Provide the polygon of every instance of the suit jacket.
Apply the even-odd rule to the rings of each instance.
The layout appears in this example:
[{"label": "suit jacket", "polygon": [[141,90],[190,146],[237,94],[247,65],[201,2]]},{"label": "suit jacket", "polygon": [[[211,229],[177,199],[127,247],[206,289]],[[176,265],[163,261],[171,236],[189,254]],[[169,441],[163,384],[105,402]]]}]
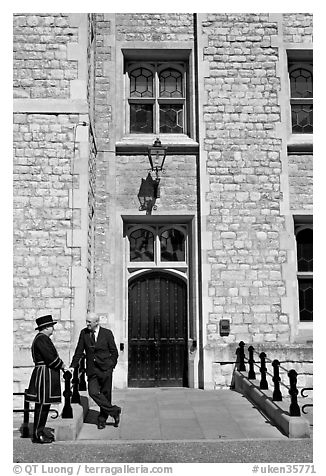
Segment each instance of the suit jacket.
[{"label": "suit jacket", "polygon": [[74,355],[70,366],[74,368],[78,366],[80,360],[84,352],[86,353],[86,372],[87,376],[94,374],[95,370],[99,369],[102,371],[113,370],[117,363],[118,353],[113,334],[110,330],[100,326],[95,346],[92,342],[91,337],[91,333],[88,328],[85,328],[81,331]]},{"label": "suit jacket", "polygon": [[42,333],[38,333],[34,338],[31,349],[33,360],[35,364],[31,377],[28,389],[26,395],[26,400],[32,402],[48,404],[61,402],[61,395],[60,372],[64,365],[58,354],[56,349],[50,337]]}]

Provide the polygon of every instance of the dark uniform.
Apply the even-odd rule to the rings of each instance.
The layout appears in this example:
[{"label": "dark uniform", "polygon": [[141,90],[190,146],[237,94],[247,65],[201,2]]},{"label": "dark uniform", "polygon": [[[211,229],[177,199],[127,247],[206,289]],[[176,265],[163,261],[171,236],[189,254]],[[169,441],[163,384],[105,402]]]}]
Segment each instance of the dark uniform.
[{"label": "dark uniform", "polygon": [[[61,402],[60,369],[64,369],[64,363],[60,358],[54,345],[50,337],[40,331],[34,338],[31,349],[33,359],[35,366],[32,373],[26,395],[26,401],[35,403],[33,438],[36,442],[43,442],[38,440],[45,435],[44,430],[51,404]],[[57,322],[52,321],[52,316],[44,316],[35,321],[40,325],[36,329],[40,330],[53,325]]]},{"label": "dark uniform", "polygon": [[111,403],[112,385],[112,372],[117,363],[118,353],[113,334],[109,329],[99,327],[98,337],[95,343],[93,332],[86,328],[81,331],[73,358],[70,367],[77,367],[84,352],[86,353],[86,372],[88,380],[88,389],[90,397],[95,401],[100,408],[100,414],[98,419],[98,423],[103,429],[106,420],[109,415],[113,417],[115,421],[115,426],[118,426],[121,408]]}]

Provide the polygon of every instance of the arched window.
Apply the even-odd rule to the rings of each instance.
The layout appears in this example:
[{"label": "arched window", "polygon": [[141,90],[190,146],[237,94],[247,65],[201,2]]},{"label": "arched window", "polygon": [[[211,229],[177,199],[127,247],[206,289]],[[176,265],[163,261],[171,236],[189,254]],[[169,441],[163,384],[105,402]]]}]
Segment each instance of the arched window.
[{"label": "arched window", "polygon": [[182,224],[174,225],[161,225],[163,224],[142,225],[130,224],[127,229],[127,233],[129,240],[129,266],[132,268],[148,268],[163,267],[183,269],[187,269],[187,226]]},{"label": "arched window", "polygon": [[313,321],[313,244],[313,230],[309,227],[299,227],[296,232],[297,250],[297,275],[298,279],[299,301],[300,321]]},{"label": "arched window", "polygon": [[139,228],[131,233],[129,237],[130,249],[130,261],[135,262],[154,261],[154,236],[152,232],[146,229]]},{"label": "arched window", "polygon": [[161,261],[165,262],[168,261],[185,261],[185,237],[183,233],[177,229],[172,228],[164,231],[160,234],[160,243],[161,257]]}]

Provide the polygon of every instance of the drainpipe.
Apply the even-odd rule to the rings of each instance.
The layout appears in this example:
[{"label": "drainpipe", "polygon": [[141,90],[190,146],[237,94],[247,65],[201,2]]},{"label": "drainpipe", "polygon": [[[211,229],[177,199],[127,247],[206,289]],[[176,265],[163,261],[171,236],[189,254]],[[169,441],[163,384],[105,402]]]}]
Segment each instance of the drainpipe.
[{"label": "drainpipe", "polygon": [[[198,153],[196,157],[196,169],[197,219],[197,249],[198,271],[197,281],[198,283],[198,312],[199,316],[198,323],[198,350],[199,354],[198,367],[198,386],[200,389],[204,389],[204,364],[203,360],[204,356],[203,349],[203,317],[202,282],[202,248],[201,225],[201,186],[200,163],[200,143],[199,146]],[[198,27],[197,14],[193,13],[194,37],[194,64],[195,82],[194,80],[195,88],[195,119],[196,137],[198,144],[200,141],[199,124],[199,117],[200,113],[199,108],[199,62],[198,39]]]}]

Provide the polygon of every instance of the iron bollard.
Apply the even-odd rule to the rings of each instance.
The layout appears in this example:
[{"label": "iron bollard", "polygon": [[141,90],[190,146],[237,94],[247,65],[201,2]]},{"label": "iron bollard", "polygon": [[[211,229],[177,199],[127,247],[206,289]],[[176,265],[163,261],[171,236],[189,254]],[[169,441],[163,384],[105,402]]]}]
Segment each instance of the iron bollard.
[{"label": "iron bollard", "polygon": [[86,357],[84,353],[83,355],[79,362],[79,390],[82,391],[86,391],[87,387],[86,386],[85,376],[86,372],[85,367],[85,361]]},{"label": "iron bollard", "polygon": [[259,356],[261,361],[260,371],[261,373],[260,389],[268,390],[268,383],[266,377],[267,368],[266,367],[266,363],[265,358],[266,360],[266,354],[263,352],[261,352]]},{"label": "iron bollard", "polygon": [[274,371],[273,379],[274,385],[273,397],[272,400],[275,401],[282,401],[282,395],[280,389],[280,382],[279,369],[280,363],[276,358],[272,363],[272,364]]},{"label": "iron bollard", "polygon": [[248,379],[256,379],[256,375],[254,369],[254,348],[253,346],[249,346],[248,350],[249,354],[249,360],[248,358],[249,366]]},{"label": "iron bollard", "polygon": [[29,403],[30,402],[26,401],[26,397],[27,389],[25,389],[24,396],[24,409],[23,418],[22,433],[22,437],[24,438],[28,438],[29,436],[29,411],[30,411],[29,407]]},{"label": "iron bollard", "polygon": [[293,369],[292,369],[288,372],[288,376],[290,381],[290,386],[289,393],[291,397],[291,402],[289,410],[290,416],[301,416],[300,408],[297,401],[298,390],[297,387],[297,372]]},{"label": "iron bollard", "polygon": [[80,404],[81,402],[79,391],[79,382],[78,371],[78,367],[74,368],[74,369],[72,381],[72,394],[71,403],[75,403]]},{"label": "iron bollard", "polygon": [[244,360],[245,357],[244,350],[245,343],[242,341],[240,341],[238,349],[236,350],[237,360],[238,365],[237,368],[238,371],[245,371],[246,369],[245,363]]},{"label": "iron bollard", "polygon": [[62,413],[62,418],[64,419],[73,418],[73,413],[70,400],[72,393],[70,387],[70,383],[72,375],[70,371],[66,370],[68,371],[64,372],[65,388],[63,392],[64,400],[65,401]]}]

